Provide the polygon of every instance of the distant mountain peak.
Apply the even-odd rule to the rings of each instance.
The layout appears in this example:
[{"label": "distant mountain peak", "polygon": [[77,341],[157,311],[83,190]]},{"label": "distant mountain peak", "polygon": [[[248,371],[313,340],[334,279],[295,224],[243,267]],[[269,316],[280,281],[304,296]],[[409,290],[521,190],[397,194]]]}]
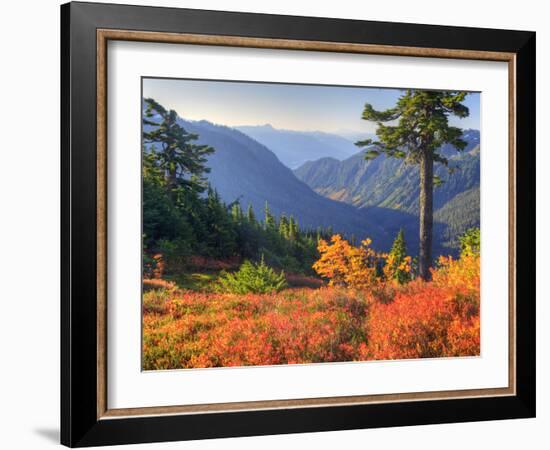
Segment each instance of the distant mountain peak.
[{"label": "distant mountain peak", "polygon": [[262,144],[273,152],[283,164],[292,169],[299,167],[307,161],[310,161],[325,157],[330,157],[339,160],[345,159],[357,152],[357,147],[349,140],[336,134],[320,131],[305,131],[278,129],[269,124],[259,125],[237,126],[235,128]]},{"label": "distant mountain peak", "polygon": [[235,129],[239,129],[243,130],[245,129],[249,130],[254,129],[259,131],[261,130],[266,131],[270,131],[279,130],[273,126],[273,125],[269,123],[264,123],[266,124],[256,125],[240,125],[234,126]]}]

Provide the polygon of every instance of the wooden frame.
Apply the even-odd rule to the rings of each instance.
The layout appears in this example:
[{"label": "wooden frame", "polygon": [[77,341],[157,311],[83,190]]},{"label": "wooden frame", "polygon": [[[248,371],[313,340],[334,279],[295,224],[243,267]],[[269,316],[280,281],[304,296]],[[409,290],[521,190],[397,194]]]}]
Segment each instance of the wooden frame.
[{"label": "wooden frame", "polygon": [[[77,3],[62,6],[62,385],[62,444],[76,446],[342,429],[535,416],[534,315],[534,69],[535,33],[311,18]],[[106,400],[106,241],[106,145],[107,127],[106,104],[106,56],[108,40],[119,40],[392,55],[507,61],[510,75],[509,196],[509,275],[509,388],[233,403],[194,406],[177,405],[161,408],[109,409]],[[280,29],[305,30],[281,33]]]}]

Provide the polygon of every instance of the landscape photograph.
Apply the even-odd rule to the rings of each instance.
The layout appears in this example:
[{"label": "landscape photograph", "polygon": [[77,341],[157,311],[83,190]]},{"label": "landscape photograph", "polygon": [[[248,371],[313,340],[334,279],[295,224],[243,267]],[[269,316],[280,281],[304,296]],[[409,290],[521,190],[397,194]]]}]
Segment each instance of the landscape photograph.
[{"label": "landscape photograph", "polygon": [[160,370],[468,357],[480,356],[480,92],[393,88],[143,77],[141,102],[142,202],[142,370]]}]

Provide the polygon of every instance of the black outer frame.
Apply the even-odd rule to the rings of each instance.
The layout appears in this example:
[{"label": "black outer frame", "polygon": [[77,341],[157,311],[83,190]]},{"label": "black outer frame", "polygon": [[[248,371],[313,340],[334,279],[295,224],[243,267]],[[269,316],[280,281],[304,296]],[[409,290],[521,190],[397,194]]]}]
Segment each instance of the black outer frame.
[{"label": "black outer frame", "polygon": [[[77,2],[61,5],[61,347],[61,444],[73,447],[306,432],[535,417],[535,99],[535,33],[531,32],[380,22],[135,6],[86,3]],[[97,298],[96,275],[97,266],[96,189],[96,32],[98,28],[288,39],[505,52],[516,53],[516,194],[517,283],[516,366],[517,396],[491,397],[271,410],[106,419],[97,420]]]}]

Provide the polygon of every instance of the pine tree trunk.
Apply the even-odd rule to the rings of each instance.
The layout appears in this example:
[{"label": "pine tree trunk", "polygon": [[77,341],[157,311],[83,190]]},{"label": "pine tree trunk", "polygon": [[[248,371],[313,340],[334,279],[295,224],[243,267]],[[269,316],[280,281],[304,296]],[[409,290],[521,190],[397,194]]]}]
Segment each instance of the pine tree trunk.
[{"label": "pine tree trunk", "polygon": [[433,160],[431,156],[425,153],[420,162],[420,192],[419,203],[420,215],[419,274],[421,278],[427,281],[431,279],[430,267],[432,262],[432,245],[433,223]]},{"label": "pine tree trunk", "polygon": [[177,187],[177,175],[175,170],[170,170],[167,175],[167,186],[170,198],[173,200],[175,200],[176,195],[175,191]]}]

